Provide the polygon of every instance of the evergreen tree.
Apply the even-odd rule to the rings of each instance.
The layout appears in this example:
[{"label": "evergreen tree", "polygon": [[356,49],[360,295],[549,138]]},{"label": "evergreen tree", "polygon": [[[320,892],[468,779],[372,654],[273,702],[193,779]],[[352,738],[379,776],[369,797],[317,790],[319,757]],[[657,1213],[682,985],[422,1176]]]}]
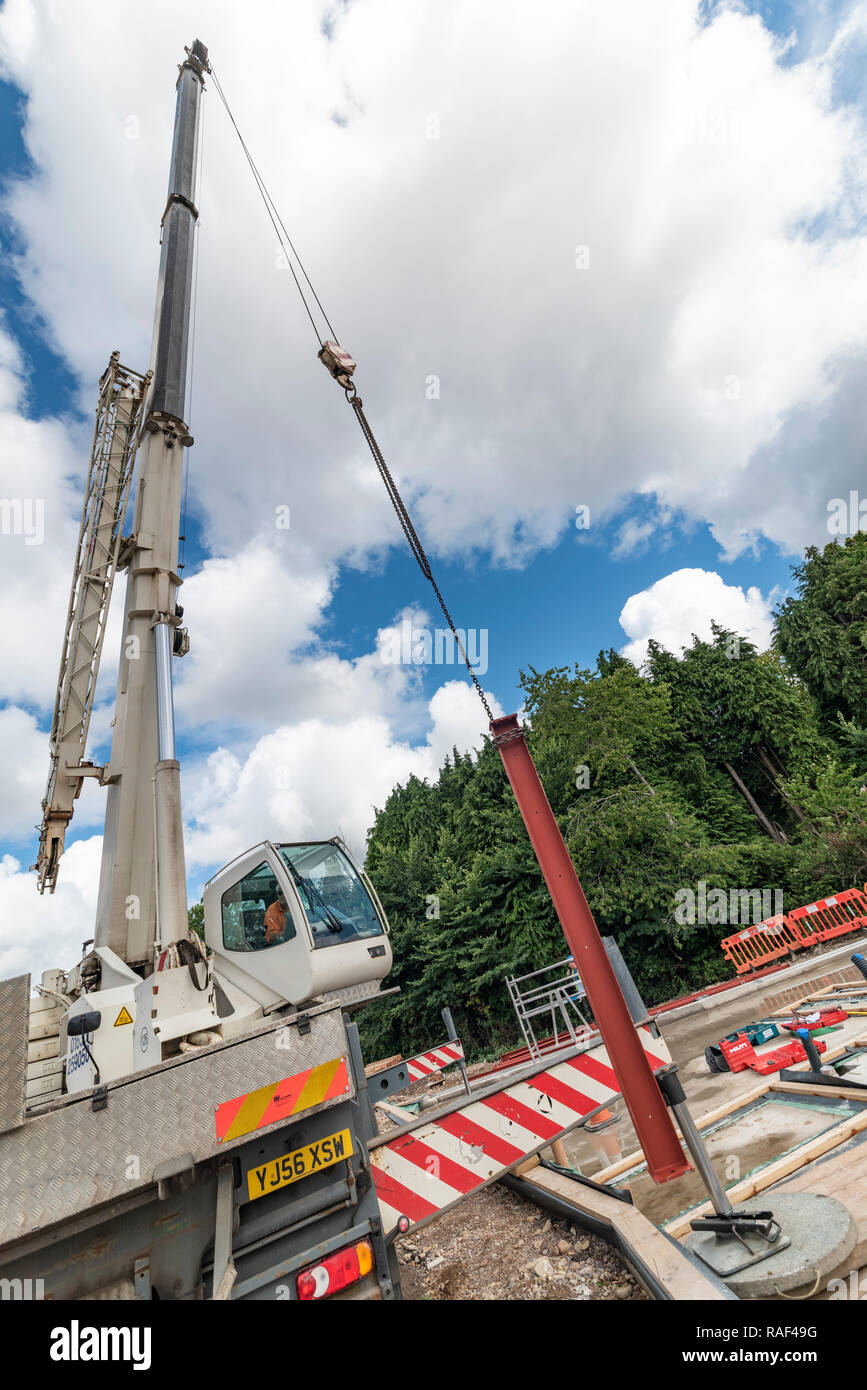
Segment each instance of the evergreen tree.
[{"label": "evergreen tree", "polygon": [[[677,906],[682,889],[782,890],[788,908],[867,879],[867,681],[866,536],[808,555],[797,571],[802,596],[785,604],[776,619],[781,649],[760,653],[749,641],[720,626],[676,656],[653,643],[642,672],[614,651],[599,652],[595,670],[561,667],[521,674],[531,751],[601,932],[614,935],[648,1004],[659,1002],[730,974],[718,943],[737,926],[680,921]],[[409,1055],[439,1040],[439,1009],[449,1004],[469,1055],[504,1051],[518,1040],[504,979],[563,959],[567,948],[497,750],[487,741],[478,756],[453,753],[432,785],[415,778],[394,789],[369,832],[367,866],[390,918],[395,965],[389,979],[401,992],[363,1010],[359,1022],[368,1056]]]},{"label": "evergreen tree", "polygon": [[841,544],[832,541],[820,552],[815,546],[807,549],[804,562],[793,568],[799,595],[786,600],[775,613],[775,641],[790,668],[799,675],[825,718],[835,725],[839,719],[852,721],[861,729],[867,727],[867,532],[861,530]]}]

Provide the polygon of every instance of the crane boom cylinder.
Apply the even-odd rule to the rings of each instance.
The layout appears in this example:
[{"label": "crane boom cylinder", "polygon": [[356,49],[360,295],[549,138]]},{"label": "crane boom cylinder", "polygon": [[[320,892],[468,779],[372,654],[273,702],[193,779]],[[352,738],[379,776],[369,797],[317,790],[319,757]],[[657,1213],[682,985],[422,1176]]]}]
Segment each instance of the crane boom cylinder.
[{"label": "crane boom cylinder", "polygon": [[188,936],[185,864],[179,764],[175,757],[175,740],[171,664],[174,629],[168,623],[159,623],[154,626],[157,710],[158,760],[154,776],[156,858],[157,872],[156,931],[158,944],[163,947]]},{"label": "crane boom cylinder", "polygon": [[172,642],[174,629],[166,623],[157,623],[154,630],[156,664],[158,755],[160,761],[175,758],[175,737],[173,695],[171,672]]},{"label": "crane boom cylinder", "polygon": [[197,40],[181,68],[178,90],[171,165],[167,202],[162,222],[161,289],[155,318],[152,360],[154,379],[150,408],[155,413],[183,421],[184,413],[190,326],[190,309],[195,231],[198,213],[195,203],[203,73],[207,68],[207,50]]}]

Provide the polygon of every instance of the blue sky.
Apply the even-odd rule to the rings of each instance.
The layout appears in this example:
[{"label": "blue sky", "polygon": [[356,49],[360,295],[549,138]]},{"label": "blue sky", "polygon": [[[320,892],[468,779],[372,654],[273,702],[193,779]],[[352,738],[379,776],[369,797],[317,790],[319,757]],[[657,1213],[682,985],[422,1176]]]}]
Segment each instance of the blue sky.
[{"label": "blue sky", "polygon": [[[489,667],[485,682],[510,712],[521,704],[518,670],[577,664],[593,668],[599,650],[620,649],[627,639],[618,618],[626,599],[678,568],[720,569],[727,584],[785,591],[791,582],[790,562],[771,546],[721,565],[720,548],[704,525],[685,533],[681,524],[673,523],[669,540],[661,537],[641,552],[612,559],[619,523],[615,521],[599,528],[592,540],[582,531],[569,528],[556,546],[540,553],[522,568],[495,568],[485,563],[439,562],[435,571],[458,624],[489,629]],[[351,656],[369,650],[377,628],[388,621],[397,595],[438,615],[428,586],[410,555],[392,554],[380,574],[347,573],[328,612],[327,633]],[[640,513],[642,499],[633,499],[629,515]],[[431,684],[439,677],[435,667],[424,672]]]},{"label": "blue sky", "polygon": [[[254,80],[252,27],[227,4],[155,4],[149,22],[104,6],[106,52],[119,43],[141,60],[95,90],[102,55],[38,0],[16,0],[0,13],[0,147],[4,172],[0,279],[7,366],[16,389],[12,427],[63,501],[52,554],[26,555],[42,605],[14,619],[49,649],[62,632],[62,578],[71,572],[76,492],[84,475],[96,379],[111,350],[144,369],[156,272],[154,237],[169,151],[173,63],[198,26],[337,324],[345,323],[370,421],[403,486],[457,625],[488,631],[486,688],[505,712],[519,707],[518,669],[593,663],[600,648],[640,650],[649,635],[677,647],[713,618],[763,641],[804,545],[825,543],[827,500],[857,485],[864,440],[849,428],[865,353],[860,301],[864,193],[856,170],[863,136],[863,15],[860,5],[787,3],[700,7],[676,0],[663,27],[630,1],[592,18],[594,49],[582,82],[587,20],[558,9],[551,36],[497,30],[499,78],[481,61],[475,86],[462,67],[485,37],[460,11],[419,5],[413,16],[385,0],[332,9],[308,0],[290,17],[262,2],[288,36],[286,82],[269,87]],[[191,858],[190,890],[271,818],[300,818],[306,835],[342,829],[357,843],[393,781],[434,773],[449,744],[477,745],[483,721],[441,666],[383,672],[376,643],[407,607],[441,621],[344,409],[310,353],[308,326],[286,276],[275,279],[272,239],[217,104],[206,104],[200,279],[184,595],[193,647],[178,676],[178,720]],[[10,768],[21,799],[0,840],[18,905],[35,843],[39,746],[46,752],[57,650],[20,675],[12,647],[0,704],[23,762]],[[89,787],[67,843],[96,845],[99,791]],[[114,660],[107,657],[91,751],[106,756]],[[279,543],[260,521],[291,497],[293,534]],[[66,908],[76,923],[90,912],[83,871]],[[289,785],[275,792],[261,769],[286,758]],[[264,656],[249,686],[237,668],[259,640]],[[442,400],[424,398],[429,373],[442,374]],[[383,33],[403,59],[396,68],[381,51]],[[575,508],[587,504],[592,524],[576,529]],[[573,259],[586,239],[589,272]]]}]

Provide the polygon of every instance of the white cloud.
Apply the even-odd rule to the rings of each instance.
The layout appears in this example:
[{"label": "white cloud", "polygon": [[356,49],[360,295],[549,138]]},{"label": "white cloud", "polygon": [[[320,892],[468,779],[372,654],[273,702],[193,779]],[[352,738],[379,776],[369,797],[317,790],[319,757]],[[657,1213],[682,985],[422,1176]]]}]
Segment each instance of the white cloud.
[{"label": "white cloud", "polygon": [[4,504],[0,521],[0,664],[3,698],[47,707],[53,703],[81,504],[80,494],[70,475],[83,487],[84,471],[65,423],[56,419],[30,420],[24,414],[27,386],[20,354],[13,339],[0,328],[0,497]]},{"label": "white cloud", "polygon": [[[425,741],[415,745],[397,738],[385,715],[364,714],[330,724],[326,718],[312,718],[278,728],[259,739],[245,759],[220,746],[202,762],[185,765],[183,776],[187,868],[193,897],[199,892],[204,878],[243,849],[264,838],[307,839],[341,834],[362,859],[375,805],[382,806],[395,784],[413,775],[433,780],[444,758],[456,747],[462,752],[481,745],[487,724],[477,696],[468,684],[452,680],[439,687],[429,702],[430,731]],[[59,966],[67,968],[79,958],[81,942],[93,935],[102,839],[98,836],[72,843],[65,852],[54,896],[37,894],[35,875],[10,854],[0,859],[0,979],[29,970],[36,981],[43,970]],[[502,712],[495,698],[487,693],[495,715]]]},{"label": "white cloud", "polygon": [[55,968],[68,969],[80,959],[82,942],[93,936],[102,837],[98,836],[70,844],[64,855],[61,875],[55,894],[40,896],[37,891],[35,875],[11,855],[4,855],[0,863],[0,980],[28,972],[36,984],[44,970]]},{"label": "white cloud", "polygon": [[[78,377],[83,415],[89,417],[110,350],[138,369],[147,365],[177,61],[197,30],[206,43],[258,162],[359,368],[359,392],[431,551],[490,554],[512,564],[555,542],[580,503],[601,523],[632,493],[656,499],[648,519],[626,518],[615,545],[623,555],[651,544],[672,515],[707,521],[729,557],[767,537],[788,551],[826,538],[827,500],[859,486],[864,448],[863,383],[867,377],[867,265],[862,110],[832,105],[836,60],[851,62],[867,5],[853,5],[843,37],[793,63],[757,18],[733,7],[702,28],[697,0],[668,0],[665,25],[645,0],[607,6],[551,0],[539,25],[500,1],[377,0],[335,9],[317,0],[259,0],[256,22],[229,0],[152,0],[146,8],[90,0],[86,7],[8,0],[0,15],[0,68],[27,96],[25,138],[36,172],[12,185],[3,204],[18,236],[20,280],[53,345]],[[181,590],[193,645],[178,674],[178,726],[224,748],[185,772],[185,801],[195,815],[190,862],[209,866],[275,824],[359,838],[395,778],[432,773],[455,728],[466,747],[479,730],[470,689],[446,684],[425,708],[413,670],[328,649],[328,607],[336,586],[404,540],[350,412],[324,370],[212,83],[206,98],[190,498],[212,558]],[[22,738],[3,763],[16,825],[36,788],[35,820],[47,759],[36,755],[33,712],[50,715],[89,443],[87,422],[27,419],[27,384],[16,344],[0,335],[0,497],[46,500],[44,544],[0,535],[0,666]],[[715,618],[765,644],[770,601],[705,571],[679,571],[628,601],[622,620],[637,660],[651,634],[676,650]],[[100,691],[110,694],[117,649],[117,601]],[[102,802],[100,788],[85,788],[75,822]],[[105,742],[107,705],[95,717],[92,743]],[[274,509],[289,505],[292,530],[277,532]],[[268,763],[290,768],[286,787],[274,787]],[[589,268],[576,269],[576,246],[589,247]],[[326,12],[335,20],[331,43],[320,32]],[[372,620],[389,623],[400,596]]]},{"label": "white cloud", "polygon": [[18,837],[24,827],[32,826],[37,820],[48,767],[45,735],[39,731],[35,718],[24,710],[13,706],[0,709],[0,766],[3,770],[3,794],[0,800],[0,835]]},{"label": "white cloud", "polygon": [[[200,766],[185,773],[184,792],[185,815],[193,825],[187,836],[187,872],[218,867],[245,847],[264,838],[315,839],[340,833],[359,856],[364,857],[366,833],[373,820],[374,807],[383,805],[393,787],[413,775],[432,780],[454,745],[461,751],[480,746],[488,726],[475,692],[464,682],[450,681],[439,688],[429,702],[431,728],[425,743],[415,746],[396,737],[387,719],[381,714],[360,713],[334,724],[318,717],[278,728],[259,740],[244,760],[220,747]],[[487,695],[496,715],[502,712],[494,697]]]},{"label": "white cloud", "polygon": [[[664,26],[643,0],[606,7],[551,3],[542,25],[503,22],[502,4],[479,0],[469,14],[456,4],[370,0],[335,12],[332,42],[319,31],[327,5],[261,0],[255,26],[229,0],[155,0],[144,10],[94,2],[85,26],[75,8],[12,0],[0,18],[5,69],[28,93],[27,139],[40,174],[14,186],[6,202],[24,243],[20,276],[73,368],[92,384],[116,342],[125,360],[145,365],[171,126],[172,81],[181,43],[200,27],[245,133],[348,345],[360,359],[359,385],[385,452],[416,502],[422,533],[442,551],[481,547],[510,562],[556,540],[578,501],[602,517],[628,492],[657,492],[662,503],[707,520],[729,555],[765,534],[788,550],[823,534],[826,498],[850,486],[850,464],[813,450],[794,479],[782,455],[755,462],[797,410],[818,419],[834,396],[841,363],[866,357],[867,277],[861,118],[856,108],[832,106],[834,63],[856,36],[793,64],[757,17],[730,8],[702,27],[694,0],[669,0]],[[400,541],[395,522],[342,397],[313,358],[313,340],[227,122],[212,89],[206,99],[192,490],[215,552],[234,556],[288,503],[297,535],[321,567]],[[282,81],[262,80],[262,35],[280,56]],[[589,247],[589,269],[576,270],[576,245]],[[438,399],[425,396],[430,375],[440,380]]]},{"label": "white cloud", "polygon": [[682,648],[690,646],[693,633],[701,640],[711,639],[711,621],[746,638],[763,651],[769,646],[772,634],[772,605],[778,596],[775,592],[766,597],[753,585],[745,591],[740,587],[726,584],[718,573],[699,569],[684,568],[670,573],[627,600],[620,614],[620,624],[631,640],[621,650],[623,655],[638,665],[646,659],[649,639],[653,639],[678,657]]},{"label": "white cloud", "polygon": [[[0,711],[0,774],[4,780],[0,809],[0,835],[13,843],[32,837],[35,852],[40,806],[48,771],[48,729],[55,700],[60,655],[78,533],[88,442],[82,429],[66,419],[28,419],[25,413],[28,385],[20,350],[10,335],[0,327],[0,672],[0,699],[9,702]],[[104,697],[113,695],[122,620],[122,603],[114,603],[106,636],[98,694],[87,751],[107,741],[110,713]],[[76,805],[77,829],[101,820],[101,806],[91,788],[85,788]]]}]

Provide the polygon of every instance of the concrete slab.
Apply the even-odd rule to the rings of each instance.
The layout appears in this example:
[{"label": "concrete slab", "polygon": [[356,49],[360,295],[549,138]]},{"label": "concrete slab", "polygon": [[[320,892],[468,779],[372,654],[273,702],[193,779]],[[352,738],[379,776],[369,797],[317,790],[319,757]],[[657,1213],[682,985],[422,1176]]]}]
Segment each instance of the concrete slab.
[{"label": "concrete slab", "polygon": [[867,937],[859,936],[823,952],[805,957],[796,957],[791,964],[769,976],[756,979],[748,975],[744,977],[742,982],[728,990],[715,994],[709,994],[667,1011],[659,1016],[660,1025],[668,1020],[688,1017],[700,1012],[714,1012],[722,1005],[728,1002],[739,1003],[747,997],[760,991],[771,992],[776,988],[785,988],[789,981],[793,981],[805,974],[820,975],[828,968],[837,968],[855,952],[864,952],[867,948]]}]

